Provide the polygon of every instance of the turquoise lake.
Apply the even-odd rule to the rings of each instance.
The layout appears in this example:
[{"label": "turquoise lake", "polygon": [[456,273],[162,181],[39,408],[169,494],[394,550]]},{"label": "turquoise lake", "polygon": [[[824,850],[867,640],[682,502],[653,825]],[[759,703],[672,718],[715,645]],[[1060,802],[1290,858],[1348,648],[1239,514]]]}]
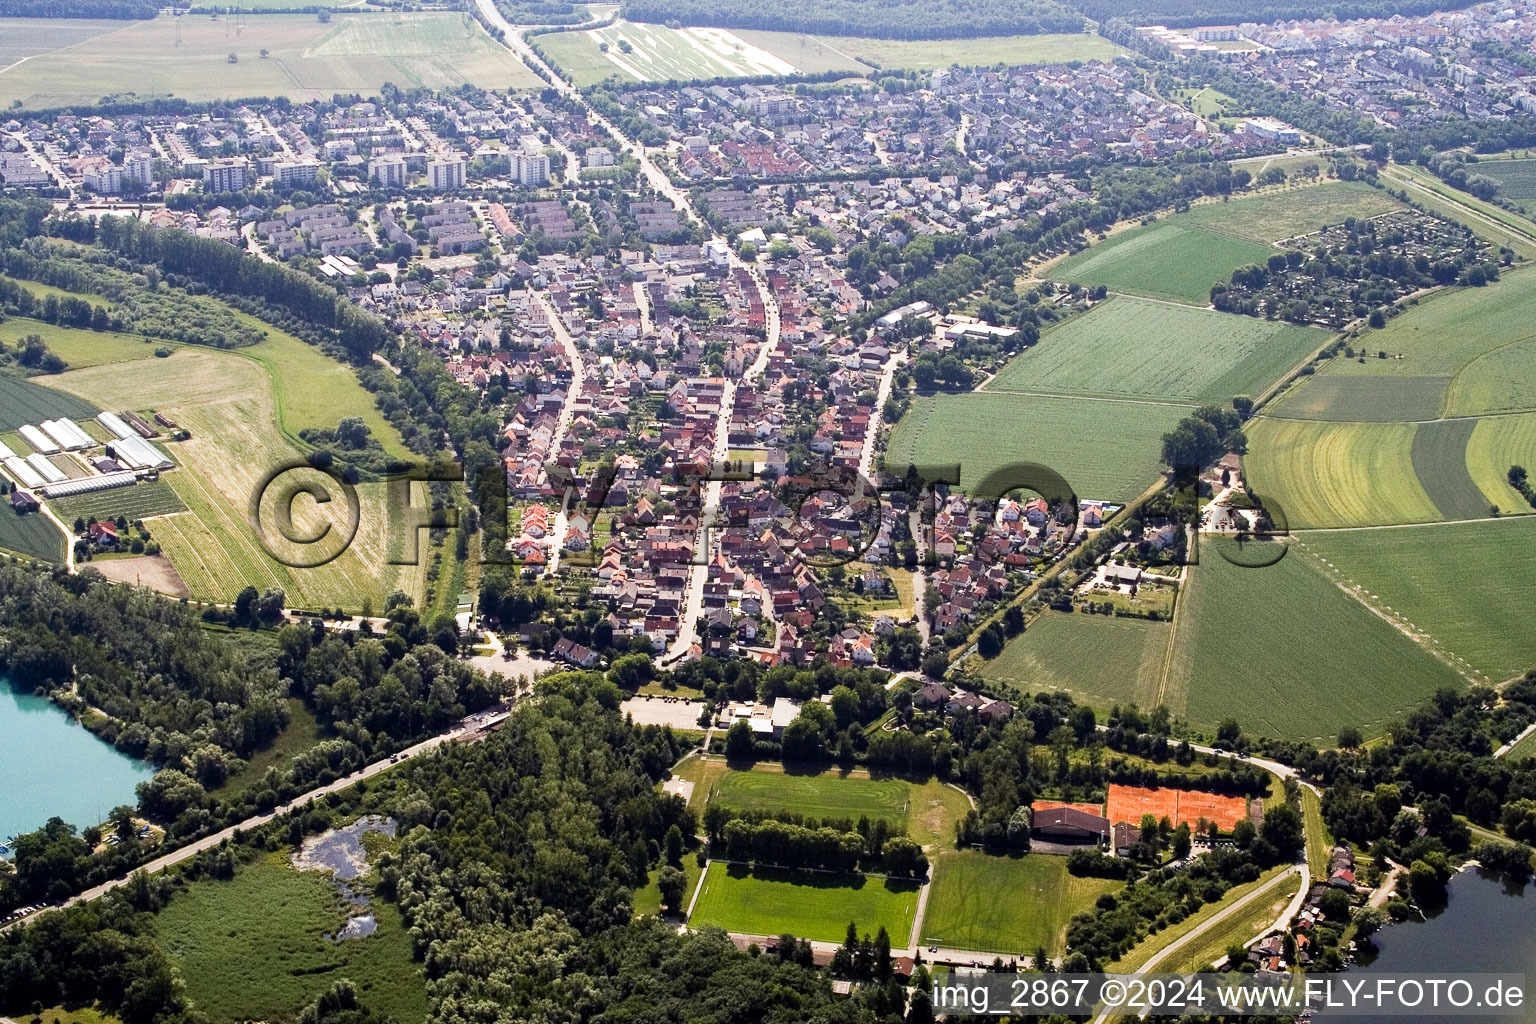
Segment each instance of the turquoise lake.
[{"label": "turquoise lake", "polygon": [[153,776],[153,767],[124,755],[85,729],[49,700],[16,690],[4,676],[0,676],[0,838],[38,829],[53,815],[81,828],[101,822],[115,805],[135,804],[135,785]]}]

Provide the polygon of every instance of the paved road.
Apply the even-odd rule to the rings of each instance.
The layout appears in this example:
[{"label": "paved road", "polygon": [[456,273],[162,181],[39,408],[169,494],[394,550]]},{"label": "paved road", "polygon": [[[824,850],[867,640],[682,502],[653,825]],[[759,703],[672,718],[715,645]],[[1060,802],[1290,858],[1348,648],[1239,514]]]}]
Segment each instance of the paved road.
[{"label": "paved road", "polygon": [[[559,313],[544,292],[529,292],[543,310],[557,340],[563,348],[572,368],[572,380],[550,441],[549,460],[554,460],[573,419],[573,408],[582,391],[585,377],[585,363],[583,355]],[[575,497],[575,488],[567,486],[563,492],[551,535],[554,541],[545,571],[545,575],[552,575],[558,570],[568,524],[570,506]]]},{"label": "paved road", "polygon": [[[327,785],[316,788],[264,814],[257,814],[219,832],[186,845],[142,865],[142,870],[151,873],[159,872],[215,847],[239,834],[264,825],[282,815],[304,808],[315,799],[347,788],[430,751],[465,734],[469,730],[498,724],[509,716],[510,711],[503,711],[487,716],[472,726],[470,718],[460,722],[449,732],[430,738],[400,752],[395,759],[384,758]],[[95,900],[127,883],[131,874],[87,890],[67,900],[62,906],[67,907]],[[42,915],[45,910],[13,923],[6,928],[30,923]]]}]

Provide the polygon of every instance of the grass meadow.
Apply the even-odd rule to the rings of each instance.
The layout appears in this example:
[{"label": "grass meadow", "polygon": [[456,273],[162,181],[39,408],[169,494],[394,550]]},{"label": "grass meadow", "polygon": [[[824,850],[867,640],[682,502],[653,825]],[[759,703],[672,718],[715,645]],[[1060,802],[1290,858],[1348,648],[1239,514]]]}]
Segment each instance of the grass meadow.
[{"label": "grass meadow", "polygon": [[1320,330],[1120,295],[1047,332],[1039,343],[1012,359],[987,386],[988,391],[1035,391],[1225,404],[1236,394],[1257,394],[1323,344],[1330,335]]},{"label": "grass meadow", "polygon": [[1271,243],[1313,231],[1351,216],[1370,217],[1398,208],[1402,205],[1382,191],[1360,182],[1328,182],[1316,185],[1269,191],[1224,202],[1201,203],[1184,213],[1167,216],[1154,223],[1122,232],[1061,262],[1047,275],[1058,280],[1105,286],[1111,290],[1174,300],[1203,306],[1208,305],[1211,285],[1228,279],[1234,269],[1264,260],[1276,251]]},{"label": "grass meadow", "polygon": [[450,89],[466,83],[489,88],[531,87],[541,83],[508,51],[494,40],[466,13],[390,13],[339,16],[326,25],[311,15],[265,15],[240,22],[229,16],[184,15],[127,23],[74,44],[59,43],[36,58],[0,74],[0,105],[33,108],[95,103],[104,96],[177,97],[197,102],[261,96],[286,96],[296,100],[329,99],[334,93],[374,93],[386,80],[399,86]]},{"label": "grass meadow", "polygon": [[1357,726],[1369,736],[1382,734],[1392,718],[1412,708],[1442,686],[1460,686],[1463,678],[1400,631],[1352,598],[1303,556],[1294,551],[1266,568],[1242,568],[1215,556],[1192,568],[1184,588],[1166,701],[1171,711],[1206,729],[1231,716],[1249,733],[1331,744],[1340,727]]},{"label": "grass meadow", "polygon": [[[580,86],[594,84],[613,76],[626,81],[694,80],[721,77],[795,74],[800,65],[744,40],[728,29],[694,27],[674,29],[659,25],[621,21],[603,28],[547,34],[536,38],[536,44]],[[857,63],[843,58],[841,64],[827,67],[825,46],[821,54],[806,54],[825,70],[836,70],[840,65],[858,71]]]},{"label": "grass meadow", "polygon": [[863,70],[870,66],[892,69],[930,70],[955,66],[992,66],[1000,63],[1014,65],[1061,63],[1092,60],[1109,60],[1128,51],[1096,34],[1051,34],[914,41],[840,36],[810,36],[797,33],[761,31],[737,31],[739,37],[777,55],[811,74],[816,69],[806,63],[806,50],[820,47],[822,53],[843,55],[853,69]]},{"label": "grass meadow", "polygon": [[1536,412],[1521,415],[1490,417],[1478,420],[1467,443],[1466,454],[1467,470],[1490,503],[1498,505],[1503,512],[1529,514],[1533,511],[1530,503],[1508,483],[1508,469],[1515,464],[1536,470]]},{"label": "grass meadow", "polygon": [[[268,336],[257,345],[235,351],[179,346],[169,358],[100,365],[49,378],[50,384],[113,410],[163,411],[191,432],[192,439],[167,448],[178,467],[162,479],[190,514],[157,519],[153,531],[195,598],[228,601],[245,586],[282,588],[294,606],[358,608],[366,595],[379,608],[385,595],[398,588],[420,599],[425,590],[425,566],[388,565],[392,542],[385,519],[385,485],[359,484],[359,524],[355,541],[336,560],[317,568],[290,568],[269,556],[247,522],[248,505],[260,479],[271,470],[300,458],[305,448],[296,436],[304,427],[331,427],[344,415],[358,415],[391,454],[406,454],[399,437],[348,368],[283,331],[267,326]],[[345,507],[339,500],[323,507],[303,497],[295,505],[295,520],[302,529],[318,529],[327,522],[340,531],[346,524]],[[333,480],[311,471],[314,480],[336,490]],[[279,538],[274,547],[289,549]]]},{"label": "grass meadow", "polygon": [[1010,641],[997,658],[982,663],[979,672],[989,683],[1012,686],[1024,691],[1056,690],[1068,693],[1079,703],[1103,709],[1119,704],[1135,703],[1144,708],[1155,706],[1170,629],[1168,621],[1047,611],[1034,620],[1023,635]]},{"label": "grass meadow", "polygon": [[285,852],[274,852],[240,869],[230,881],[199,881],[175,897],[154,919],[159,942],[180,969],[190,1000],[216,1024],[256,1019],[292,1020],[300,1009],[342,977],[352,979],[368,1006],[403,1023],[419,1024],[427,1015],[423,969],[411,957],[411,940],[394,905],[375,900],[378,929],[372,936],[335,943],[323,936],[341,927],[346,915],[326,874],[296,871],[287,861]]},{"label": "grass meadow", "polygon": [[1065,397],[1042,397],[983,392],[956,395],[944,394],[916,398],[892,434],[886,455],[886,467],[900,476],[907,466],[960,466],[961,487],[969,491],[994,471],[1016,463],[1039,463],[1063,475],[1080,498],[1126,500],[1139,494],[1161,474],[1161,437],[1191,410],[1181,405]]},{"label": "grass meadow", "polygon": [[840,942],[851,920],[862,934],[874,935],[878,928],[885,927],[894,947],[904,946],[910,935],[919,897],[920,884],[916,881],[764,868],[713,862],[706,871],[690,923],[694,928],[712,924],[734,933],[774,936],[787,932],[815,941]]},{"label": "grass meadow", "polygon": [[162,343],[136,335],[101,332],[56,325],[39,320],[17,317],[0,323],[0,344],[15,348],[20,338],[34,334],[41,336],[49,349],[59,355],[72,369],[151,358]]},{"label": "grass meadow", "polygon": [[1304,535],[1298,540],[1306,553],[1324,561],[1336,576],[1371,593],[1373,602],[1401,615],[1437,641],[1441,649],[1495,681],[1502,681],[1536,664],[1536,631],[1511,626],[1523,620],[1536,597],[1536,580],[1529,571],[1530,552],[1536,549],[1536,518],[1527,518],[1376,531],[1348,531]]},{"label": "grass meadow", "polygon": [[1099,895],[1120,889],[1123,883],[1104,879],[1075,877],[1066,871],[1066,857],[1039,854],[1017,857],[995,856],[973,850],[950,850],[940,855],[933,869],[933,881],[923,923],[922,943],[951,948],[1030,956],[1042,945],[1053,956],[1063,953],[1067,925],[1074,914],[1090,910]]}]

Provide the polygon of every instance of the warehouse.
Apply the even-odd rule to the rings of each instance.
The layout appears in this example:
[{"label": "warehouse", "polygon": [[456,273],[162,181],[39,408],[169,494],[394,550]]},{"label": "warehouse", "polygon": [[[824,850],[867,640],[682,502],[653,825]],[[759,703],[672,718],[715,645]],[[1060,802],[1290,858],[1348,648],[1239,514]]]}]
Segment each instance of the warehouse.
[{"label": "warehouse", "polygon": [[35,488],[42,486],[46,481],[25,461],[13,455],[4,460],[4,465],[8,473],[24,487]]},{"label": "warehouse", "polygon": [[38,452],[45,454],[54,454],[60,450],[59,446],[44,434],[34,425],[29,424],[19,427],[19,433],[26,442]]},{"label": "warehouse", "polygon": [[46,456],[40,453],[28,456],[25,460],[46,483],[59,483],[68,479],[68,475],[48,460]]}]

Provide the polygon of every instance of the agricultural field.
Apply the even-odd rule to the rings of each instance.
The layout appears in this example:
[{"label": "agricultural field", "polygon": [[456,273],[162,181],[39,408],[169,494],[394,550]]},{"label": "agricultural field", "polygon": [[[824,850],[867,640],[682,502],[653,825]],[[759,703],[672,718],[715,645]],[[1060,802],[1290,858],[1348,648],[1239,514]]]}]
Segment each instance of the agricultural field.
[{"label": "agricultural field", "polygon": [[1427,420],[1438,416],[1450,381],[1448,376],[1412,376],[1372,377],[1325,372],[1303,378],[1266,410],[1274,417],[1297,419],[1384,422]]},{"label": "agricultural field", "polygon": [[1127,500],[1141,493],[1161,472],[1161,437],[1191,410],[1183,405],[1084,398],[1026,396],[980,392],[915,398],[892,435],[886,455],[886,467],[901,476],[907,466],[960,466],[961,487],[971,491],[992,472],[1017,463],[1036,463],[1052,468],[1066,479],[1081,499]]},{"label": "agricultural field", "polygon": [[[553,33],[535,37],[535,43],[581,87],[613,77],[628,81],[696,80],[723,77],[796,74],[798,65],[746,41],[727,29],[696,27],[673,29],[658,25],[621,21],[609,26],[583,31]],[[814,55],[824,71],[828,70],[824,53]],[[846,66],[855,71],[858,65],[850,61]]]},{"label": "agricultural field", "polygon": [[62,48],[76,45],[95,36],[121,29],[126,22],[109,19],[38,18],[0,18],[0,75],[9,65]]},{"label": "agricultural field", "polygon": [[[10,432],[25,424],[36,424],[45,419],[54,419],[62,416],[74,419],[92,419],[100,409],[77,396],[58,392],[29,380],[0,375],[0,432]],[[11,444],[12,449],[23,455],[28,454],[30,450],[23,441],[21,448]],[[52,384],[60,379],[57,375],[41,378]]]},{"label": "agricultural field", "polygon": [[[359,525],[355,541],[334,562],[315,568],[291,568],[270,558],[247,523],[247,506],[260,478],[302,456],[296,433],[304,427],[333,426],[342,415],[360,415],[390,453],[404,455],[403,445],[349,369],[286,333],[271,328],[265,341],[239,350],[214,350],[191,346],[179,348],[167,359],[151,359],[71,371],[50,379],[51,384],[115,410],[163,411],[192,433],[193,439],[167,447],[179,467],[163,479],[191,514],[159,519],[152,531],[195,598],[228,601],[245,586],[282,588],[293,606],[357,608],[366,595],[378,606],[396,588],[419,598],[425,592],[424,567],[387,565],[391,542],[386,525],[384,484],[359,484]],[[326,521],[339,530],[346,526],[344,502],[320,506],[305,497],[294,504],[295,520],[301,530],[317,529]],[[335,483],[316,472],[312,479],[335,491]]]},{"label": "agricultural field", "polygon": [[923,923],[921,942],[942,947],[1029,956],[1042,946],[1053,956],[1063,953],[1067,925],[1074,915],[1091,909],[1099,896],[1123,887],[1119,881],[1074,876],[1066,871],[1066,857],[1039,854],[1016,857],[995,856],[973,850],[950,850],[940,855],[933,869],[933,881]]},{"label": "agricultural field", "polygon": [[871,876],[760,868],[715,862],[707,868],[690,921],[691,927],[714,925],[739,934],[774,936],[787,932],[815,941],[839,942],[844,938],[849,921],[854,922],[860,933],[872,935],[884,925],[894,946],[903,946],[909,938],[918,903],[920,882]]},{"label": "agricultural field", "polygon": [[49,507],[68,525],[76,518],[114,519],[121,515],[131,522],[186,511],[186,507],[169,483],[162,479],[158,481],[141,482],[131,487],[81,494],[52,500]]},{"label": "agricultural field", "polygon": [[1155,705],[1170,628],[1169,623],[1143,619],[1047,611],[1034,620],[1023,635],[1012,639],[997,658],[983,663],[978,671],[988,683],[1015,687],[1022,691],[1060,690],[1071,695],[1075,701],[1101,709],[1132,703],[1148,709]]},{"label": "agricultural field", "polygon": [[1268,258],[1276,241],[1313,231],[1351,216],[1368,217],[1398,209],[1401,205],[1384,192],[1359,182],[1328,182],[1316,185],[1263,192],[1225,202],[1204,202],[1181,214],[1170,215],[1148,225],[1124,231],[1057,264],[1048,275],[1054,279],[1092,285],[1105,285],[1108,289],[1208,306],[1211,285],[1228,279],[1233,270]]},{"label": "agricultural field", "polygon": [[1489,500],[1481,491],[1469,472],[1467,464],[1467,446],[1476,425],[1475,420],[1438,420],[1417,425],[1411,444],[1411,459],[1415,475],[1444,520],[1480,518],[1488,514]]},{"label": "agricultural field", "polygon": [[1510,200],[1521,201],[1536,199],[1536,159],[1524,158],[1501,160],[1484,159],[1469,168],[1470,173],[1492,178],[1500,183],[1499,195]]},{"label": "agricultural field", "polygon": [[1536,226],[1524,217],[1455,189],[1427,171],[1409,164],[1388,163],[1380,169],[1385,185],[1403,190],[1414,203],[1468,227],[1481,237],[1499,246],[1506,246],[1525,258],[1536,257]]},{"label": "agricultural field", "polygon": [[292,1020],[301,1008],[343,976],[352,980],[369,1006],[404,1023],[424,1021],[427,1011],[422,965],[412,960],[411,941],[395,905],[375,900],[378,931],[367,937],[334,942],[324,936],[340,928],[346,916],[327,874],[296,870],[288,863],[286,852],[275,852],[239,870],[231,881],[199,881],[177,895],[153,920],[158,941],[179,968],[192,1004],[217,1024],[253,1019]]},{"label": "agricultural field", "polygon": [[807,50],[828,59],[840,56],[850,70],[861,71],[869,67],[928,70],[956,66],[980,66],[1066,63],[1074,61],[1109,60],[1128,51],[1096,34],[1053,34],[912,41],[858,37],[802,35],[798,33],[749,30],[737,30],[737,36],[788,61],[807,73],[841,69],[842,63],[820,68],[808,62]]},{"label": "agricultural field", "polygon": [[1509,467],[1517,464],[1536,470],[1536,412],[1518,415],[1489,417],[1478,420],[1466,447],[1466,467],[1472,478],[1491,504],[1498,505],[1503,513],[1530,514],[1533,510],[1526,498],[1508,484]]},{"label": "agricultural field", "polygon": [[1053,392],[1225,404],[1236,394],[1257,394],[1320,347],[1330,335],[1317,329],[1123,296],[1114,298],[1046,332],[1039,343],[1017,356],[985,387],[989,391]]},{"label": "agricultural field", "polygon": [[34,334],[41,336],[48,348],[62,358],[71,369],[150,358],[158,347],[171,347],[162,342],[157,342],[139,335],[118,334],[66,327],[26,318],[13,318],[0,323],[0,344],[14,348],[22,337]]},{"label": "agricultural field", "polygon": [[42,513],[19,515],[12,511],[7,499],[0,499],[0,551],[11,552],[40,560],[63,564],[66,557],[66,547],[64,533]]},{"label": "agricultural field", "polygon": [[1380,525],[1439,521],[1443,517],[1416,475],[1413,448],[1416,425],[1403,423],[1344,423],[1298,420],[1259,419],[1248,423],[1249,451],[1243,462],[1246,479],[1254,491],[1282,513],[1290,529]]},{"label": "agricultural field", "polygon": [[295,100],[328,99],[335,93],[374,93],[386,80],[399,86],[449,89],[465,84],[499,88],[531,87],[540,83],[512,54],[494,40],[466,13],[381,13],[338,18],[326,25],[313,16],[265,15],[245,21],[229,16],[184,15],[128,24],[0,72],[0,105],[36,108],[98,102],[103,96],[176,97],[196,102],[259,96],[286,96]]},{"label": "agricultural field", "polygon": [[1239,568],[1219,558],[1208,558],[1192,569],[1181,596],[1178,631],[1165,701],[1171,711],[1205,730],[1226,717],[1234,717],[1247,733],[1331,744],[1341,726],[1357,726],[1368,736],[1380,735],[1394,717],[1417,705],[1441,686],[1460,687],[1463,678],[1400,631],[1349,596],[1304,557],[1294,552],[1263,569]]},{"label": "agricultural field", "polygon": [[1391,530],[1342,531],[1306,535],[1297,539],[1302,552],[1323,561],[1331,575],[1370,594],[1373,603],[1407,619],[1436,642],[1436,647],[1498,683],[1536,664],[1536,632],[1510,626],[1523,620],[1536,597],[1536,581],[1529,572],[1530,552],[1536,549],[1536,518],[1510,519]]}]

